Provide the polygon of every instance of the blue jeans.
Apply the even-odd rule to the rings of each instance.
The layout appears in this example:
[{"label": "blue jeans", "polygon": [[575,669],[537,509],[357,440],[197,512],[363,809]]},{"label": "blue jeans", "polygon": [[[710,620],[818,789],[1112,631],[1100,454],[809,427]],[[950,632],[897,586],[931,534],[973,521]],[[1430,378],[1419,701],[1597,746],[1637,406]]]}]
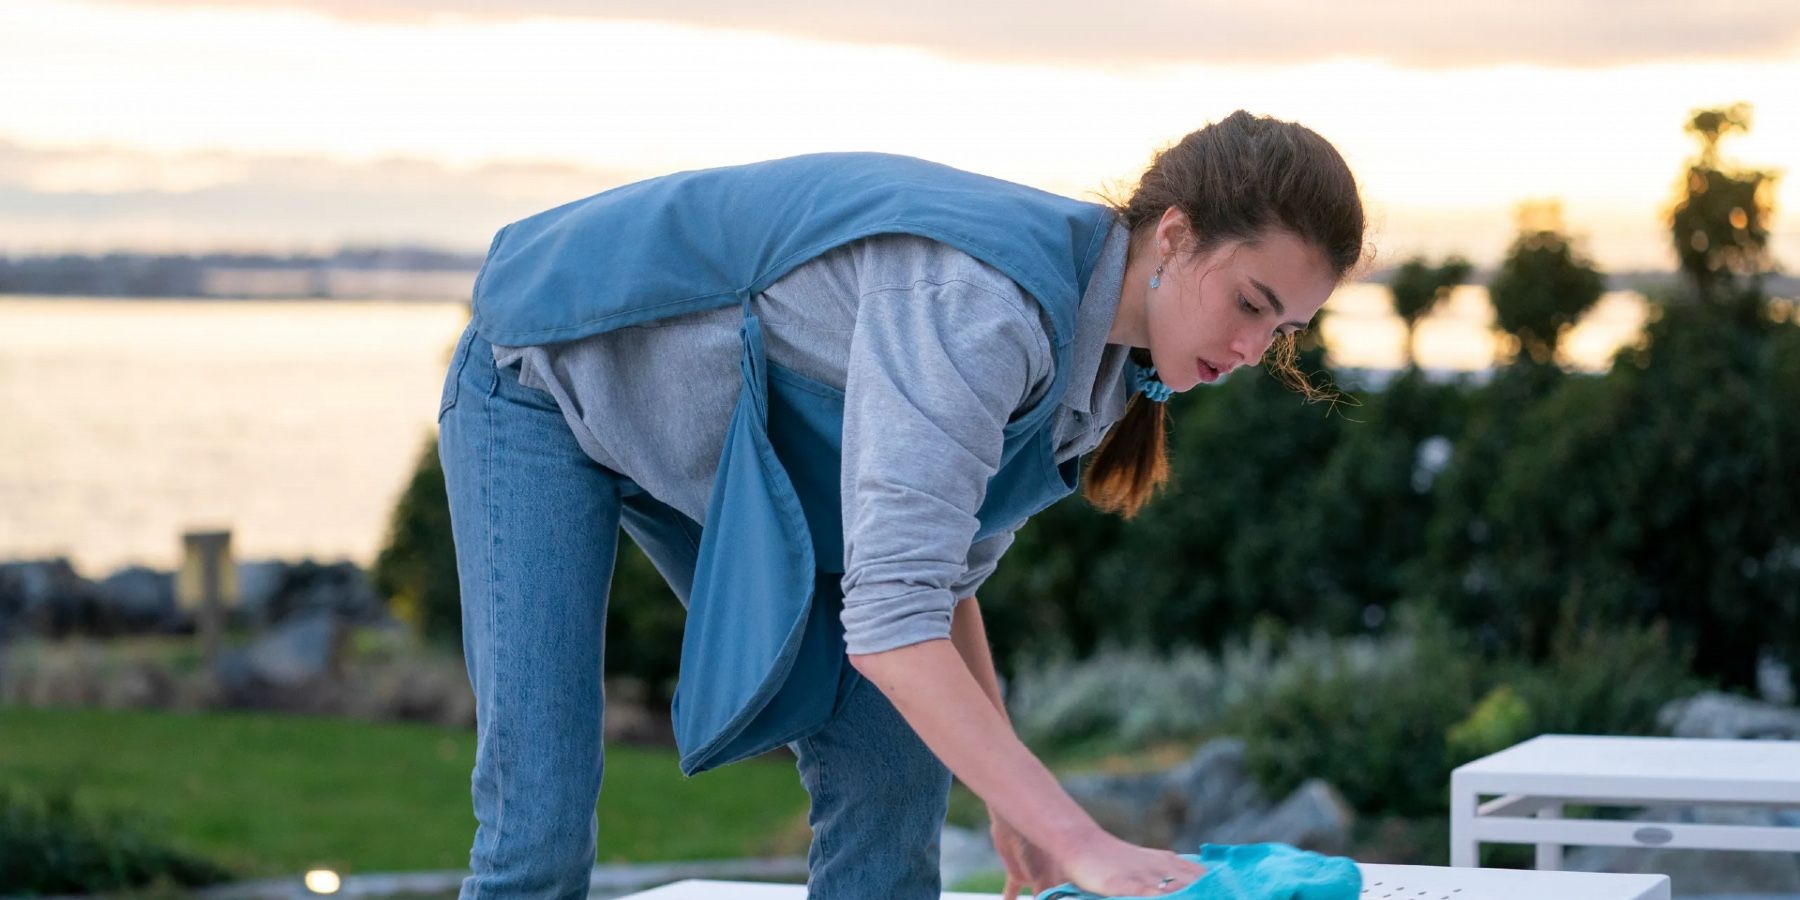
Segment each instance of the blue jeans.
[{"label": "blue jeans", "polygon": [[[471,783],[477,827],[459,900],[568,900],[585,897],[596,852],[598,799],[604,760],[602,670],[605,613],[621,525],[642,547],[685,605],[701,533],[700,525],[583,453],[551,394],[520,385],[517,365],[498,369],[489,344],[470,327],[456,344],[439,407],[439,454],[445,473],[461,593],[464,657],[477,705],[478,741]],[[940,896],[938,852],[951,775],[876,687],[864,679],[824,729],[790,743],[810,807],[809,897],[819,900],[921,900]]]}]

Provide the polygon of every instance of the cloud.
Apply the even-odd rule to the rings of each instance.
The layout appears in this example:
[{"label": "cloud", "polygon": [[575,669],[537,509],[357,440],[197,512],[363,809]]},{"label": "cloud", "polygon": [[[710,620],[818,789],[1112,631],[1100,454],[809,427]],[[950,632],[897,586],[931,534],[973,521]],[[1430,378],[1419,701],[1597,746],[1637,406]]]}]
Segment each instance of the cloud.
[{"label": "cloud", "polygon": [[392,158],[369,163],[350,163],[309,156],[265,156],[218,152],[163,154],[116,147],[40,148],[0,139],[0,253],[120,250],[328,250],[347,244],[424,244],[452,250],[484,251],[495,229],[516,218],[652,174],[603,171],[572,166],[523,163],[492,164],[464,171],[420,159]]},{"label": "cloud", "polygon": [[757,30],[838,42],[911,45],[957,58],[987,61],[1129,66],[1167,64],[1284,64],[1338,57],[1374,58],[1410,68],[1451,68],[1517,63],[1583,68],[1672,60],[1790,57],[1800,54],[1800,5],[1790,0],[1739,0],[1721,5],[1679,0],[1448,0],[1432,3],[1373,0],[1357,3],[1281,0],[1255,4],[1232,0],[1162,0],[1097,6],[1086,0],[1044,0],[1031,4],[970,3],[965,0],[914,0],[904,3],[839,0],[696,0],[674,4],[659,0],[162,0],[118,0],[139,5],[303,9],[349,20],[414,23],[456,17],[503,22],[538,17],[650,20],[706,27]]}]

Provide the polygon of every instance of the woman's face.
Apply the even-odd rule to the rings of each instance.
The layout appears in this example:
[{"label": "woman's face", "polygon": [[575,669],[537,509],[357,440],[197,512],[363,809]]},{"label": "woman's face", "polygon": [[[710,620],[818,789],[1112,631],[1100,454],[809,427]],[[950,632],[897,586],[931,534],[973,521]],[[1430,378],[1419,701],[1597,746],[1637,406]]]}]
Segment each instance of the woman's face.
[{"label": "woman's face", "polygon": [[[1229,241],[1203,255],[1168,254],[1159,286],[1149,290],[1145,301],[1149,349],[1160,379],[1177,393],[1213,381],[1241,365],[1256,365],[1275,338],[1305,328],[1336,287],[1336,277],[1320,252],[1285,229],[1269,229],[1253,241]],[[1175,245],[1164,242],[1164,228],[1158,227],[1158,243],[1167,253]]]}]

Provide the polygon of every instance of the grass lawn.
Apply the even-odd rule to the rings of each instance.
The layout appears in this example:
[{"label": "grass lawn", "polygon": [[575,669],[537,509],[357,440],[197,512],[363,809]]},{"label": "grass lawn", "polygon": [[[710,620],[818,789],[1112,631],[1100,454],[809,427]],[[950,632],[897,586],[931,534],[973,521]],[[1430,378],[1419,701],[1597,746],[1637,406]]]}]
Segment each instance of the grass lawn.
[{"label": "grass lawn", "polygon": [[[291,874],[321,864],[353,872],[463,868],[475,828],[469,788],[475,734],[431,726],[243,713],[184,713],[0,707],[0,784],[28,789],[62,781],[74,787],[78,802],[90,809],[119,811],[180,848],[205,856],[247,877]],[[673,750],[609,747],[599,810],[599,862],[657,861],[805,852],[807,798],[790,759],[772,755],[685,779]]]}]

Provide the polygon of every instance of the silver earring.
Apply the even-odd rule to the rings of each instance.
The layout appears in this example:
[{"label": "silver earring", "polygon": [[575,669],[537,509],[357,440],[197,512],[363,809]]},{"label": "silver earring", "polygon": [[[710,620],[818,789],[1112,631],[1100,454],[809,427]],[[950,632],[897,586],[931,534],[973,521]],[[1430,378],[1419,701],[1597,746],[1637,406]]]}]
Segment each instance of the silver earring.
[{"label": "silver earring", "polygon": [[1149,286],[1153,289],[1159,287],[1161,279],[1160,277],[1164,269],[1164,265],[1159,265],[1149,282]]}]

